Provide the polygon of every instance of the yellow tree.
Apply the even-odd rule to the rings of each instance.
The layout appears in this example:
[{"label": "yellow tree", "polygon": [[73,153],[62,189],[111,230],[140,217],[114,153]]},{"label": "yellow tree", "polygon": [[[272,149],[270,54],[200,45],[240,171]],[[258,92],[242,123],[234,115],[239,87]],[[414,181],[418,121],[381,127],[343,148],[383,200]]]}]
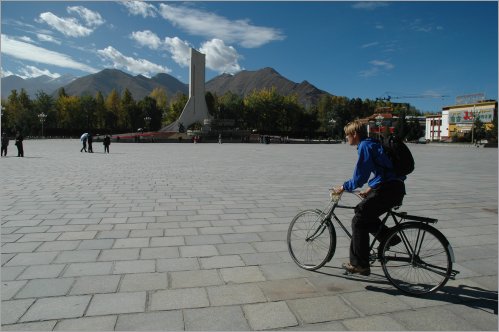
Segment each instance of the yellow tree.
[{"label": "yellow tree", "polygon": [[109,127],[114,129],[119,127],[119,125],[124,121],[119,117],[121,116],[120,111],[120,96],[114,88],[107,97],[105,102],[106,108],[110,114],[106,117],[107,121],[106,125]]}]

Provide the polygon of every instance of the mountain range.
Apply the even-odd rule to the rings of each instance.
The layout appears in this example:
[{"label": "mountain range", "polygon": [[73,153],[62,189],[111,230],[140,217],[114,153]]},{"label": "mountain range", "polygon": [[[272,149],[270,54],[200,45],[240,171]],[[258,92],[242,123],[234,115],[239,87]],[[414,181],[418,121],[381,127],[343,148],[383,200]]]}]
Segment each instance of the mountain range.
[{"label": "mountain range", "polygon": [[[69,75],[65,75],[55,79],[45,76],[27,79],[12,75],[1,79],[1,89],[2,99],[6,99],[13,89],[20,91],[23,87],[31,98],[35,98],[37,92],[41,90],[50,95],[56,96],[59,88],[64,87],[66,94],[79,96],[88,95],[94,96],[99,90],[105,97],[114,89],[121,95],[126,88],[130,91],[135,100],[140,100],[151,93],[156,87],[165,89],[167,96],[171,98],[178,93],[188,94],[188,85],[168,74],[161,73],[149,78],[141,75],[133,76],[116,69],[105,69],[97,73],[78,78]],[[242,71],[234,75],[222,74],[206,82],[206,91],[220,96],[230,91],[240,96],[244,96],[256,90],[274,88],[281,95],[297,94],[299,102],[305,105],[316,105],[321,96],[329,93],[319,89],[306,81],[295,83],[281,75],[272,68],[265,68],[255,71]]]}]

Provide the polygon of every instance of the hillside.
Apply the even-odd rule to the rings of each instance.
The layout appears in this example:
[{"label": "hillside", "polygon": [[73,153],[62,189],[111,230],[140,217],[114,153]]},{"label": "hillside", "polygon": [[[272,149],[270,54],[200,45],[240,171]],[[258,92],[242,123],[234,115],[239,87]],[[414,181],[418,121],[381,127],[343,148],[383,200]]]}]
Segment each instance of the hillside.
[{"label": "hillside", "polygon": [[304,105],[313,105],[317,104],[321,96],[328,93],[317,88],[308,82],[304,81],[300,83],[296,83],[284,77],[272,68],[266,68],[256,71],[242,71],[234,75],[223,74],[214,78],[206,83],[206,90],[216,94],[220,96],[229,91],[239,95],[244,96],[255,90],[274,87],[279,94],[284,95],[297,94],[300,103]]},{"label": "hillside", "polygon": [[[156,88],[164,88],[169,99],[178,93],[188,94],[188,85],[170,75],[162,73],[150,78],[141,75],[133,76],[116,69],[105,69],[97,73],[78,78],[63,76],[57,80],[44,76],[25,80],[16,76],[9,76],[2,79],[2,98],[7,98],[12,89],[26,89],[31,98],[35,99],[37,91],[42,90],[46,93],[56,97],[59,88],[64,87],[66,94],[78,96],[89,95],[94,97],[99,90],[106,97],[114,88],[120,95],[128,88],[135,100],[140,100],[147,96]],[[272,68],[265,68],[257,71],[242,71],[234,75],[222,74],[206,82],[206,90],[220,96],[229,91],[238,95],[244,96],[256,90],[275,88],[278,93],[282,95],[297,94],[300,103],[305,106],[317,104],[321,96],[328,93],[317,88],[306,81],[296,83],[284,77]]]}]

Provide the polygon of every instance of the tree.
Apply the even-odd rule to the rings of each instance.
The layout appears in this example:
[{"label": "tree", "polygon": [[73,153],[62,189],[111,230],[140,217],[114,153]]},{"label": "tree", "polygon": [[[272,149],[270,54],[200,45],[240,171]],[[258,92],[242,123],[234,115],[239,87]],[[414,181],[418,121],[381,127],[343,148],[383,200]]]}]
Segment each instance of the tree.
[{"label": "tree", "polygon": [[156,100],[151,97],[146,96],[143,100],[139,102],[139,107],[143,115],[151,118],[150,122],[148,126],[147,130],[152,131],[156,131],[161,128],[162,120],[162,114],[161,110],[157,107]]},{"label": "tree", "polygon": [[54,107],[55,103],[54,98],[42,91],[36,92],[36,98],[33,103],[34,112],[38,115],[42,113],[46,114],[47,116],[44,123],[45,128],[56,128],[56,113]]},{"label": "tree", "polygon": [[166,117],[165,118],[165,124],[169,124],[175,121],[180,115],[186,104],[188,100],[188,98],[185,94],[181,93],[177,93],[175,97],[173,99],[170,105],[169,112],[168,112]]},{"label": "tree", "polygon": [[410,141],[416,140],[425,135],[422,128],[418,120],[416,119],[412,119],[408,124],[407,139]]},{"label": "tree", "polygon": [[92,132],[96,125],[96,118],[95,114],[96,102],[92,96],[84,96],[80,98],[80,107],[81,105],[79,120],[83,122],[76,125],[76,128],[86,128],[86,130]]},{"label": "tree", "polygon": [[106,115],[106,110],[104,98],[101,92],[99,90],[96,94],[95,99],[95,124],[98,129],[105,129],[106,127],[106,121],[105,123]]},{"label": "tree", "polygon": [[136,105],[135,101],[132,96],[131,92],[126,88],[122,95],[120,107],[120,116],[122,117],[121,128],[127,128],[133,131],[137,128],[137,118],[138,114]]},{"label": "tree", "polygon": [[156,88],[151,92],[150,97],[152,97],[156,102],[156,106],[160,111],[162,114],[162,118],[166,118],[168,111],[168,97],[165,89],[163,88]]},{"label": "tree", "polygon": [[396,136],[402,140],[404,140],[406,137],[408,133],[408,125],[406,119],[406,114],[404,110],[401,110],[397,123],[394,129],[395,133]]},{"label": "tree", "polygon": [[485,138],[486,138],[486,134],[485,125],[481,120],[479,116],[477,116],[474,121],[473,125],[473,129],[474,133],[473,134],[473,138],[475,142],[471,142],[473,143],[478,142]]},{"label": "tree", "polygon": [[105,103],[107,111],[106,116],[106,128],[116,129],[121,127],[119,126],[124,122],[121,116],[120,103],[120,98],[118,94],[114,88],[106,99]]},{"label": "tree", "polygon": [[209,91],[205,93],[205,98],[208,110],[208,112],[211,116],[215,116],[216,114],[216,99],[211,92],[209,92]]}]

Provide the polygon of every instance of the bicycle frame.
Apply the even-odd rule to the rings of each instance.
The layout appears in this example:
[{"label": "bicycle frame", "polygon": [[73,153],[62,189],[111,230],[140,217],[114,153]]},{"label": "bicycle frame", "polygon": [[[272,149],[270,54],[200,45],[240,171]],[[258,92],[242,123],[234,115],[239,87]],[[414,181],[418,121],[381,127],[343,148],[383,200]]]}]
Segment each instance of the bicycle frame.
[{"label": "bicycle frame", "polygon": [[[322,218],[321,224],[311,236],[306,239],[308,241],[312,240],[321,235],[326,228],[325,223],[330,222],[334,219],[339,226],[340,226],[350,240],[352,238],[351,234],[334,212],[336,208],[345,209],[355,209],[355,206],[351,206],[340,204],[341,194],[337,200],[332,200],[328,205],[325,210],[320,211],[322,215],[326,211],[324,219]],[[377,238],[382,226],[385,225],[391,216],[396,226],[398,226],[404,222],[401,220],[411,220],[424,223],[436,223],[438,219],[417,216],[409,215],[405,212],[396,212],[390,209],[381,220],[381,224],[372,241],[369,247],[369,252],[373,251]],[[410,263],[414,264],[414,259],[418,257],[425,234],[418,234],[416,242],[420,246],[413,249],[405,234],[401,231],[402,238],[401,238],[408,252],[412,254]],[[448,244],[452,262],[455,262],[452,247]],[[428,265],[427,268],[431,268],[433,266]],[[395,207],[397,210],[399,207]]]}]

